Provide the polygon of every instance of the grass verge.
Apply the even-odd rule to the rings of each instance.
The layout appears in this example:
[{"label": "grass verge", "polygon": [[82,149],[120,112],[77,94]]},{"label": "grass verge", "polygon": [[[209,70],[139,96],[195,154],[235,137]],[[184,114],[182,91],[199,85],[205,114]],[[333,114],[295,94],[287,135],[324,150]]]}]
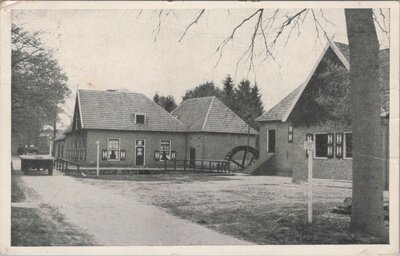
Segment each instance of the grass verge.
[{"label": "grass verge", "polygon": [[18,180],[21,178],[17,176],[13,176],[11,180],[11,202],[21,202],[25,200],[25,196],[23,191],[18,184]]},{"label": "grass verge", "polygon": [[388,243],[388,235],[384,238],[380,238],[364,234],[357,234],[349,232],[348,229],[350,218],[344,215],[330,214],[333,204],[318,204],[314,205],[314,217],[312,225],[307,222],[307,205],[303,204],[299,204],[283,205],[279,204],[260,207],[256,205],[250,208],[238,207],[234,208],[202,210],[197,210],[189,205],[176,205],[172,203],[167,203],[160,206],[177,216],[202,225],[219,232],[262,245],[271,244],[381,244]]},{"label": "grass verge", "polygon": [[92,237],[80,231],[65,221],[63,216],[57,210],[46,205],[41,204],[36,207],[24,207],[24,202],[29,194],[25,194],[20,183],[20,177],[14,176],[16,177],[12,177],[12,202],[17,204],[11,208],[11,246],[81,246],[96,245],[93,241]]},{"label": "grass verge", "polygon": [[[94,245],[91,237],[78,231],[63,221],[62,216],[53,209],[45,209],[14,207],[13,206],[11,216],[12,216],[11,237],[11,245],[14,246],[83,246]],[[43,218],[43,212],[46,212],[47,210],[49,215],[47,218]]]}]

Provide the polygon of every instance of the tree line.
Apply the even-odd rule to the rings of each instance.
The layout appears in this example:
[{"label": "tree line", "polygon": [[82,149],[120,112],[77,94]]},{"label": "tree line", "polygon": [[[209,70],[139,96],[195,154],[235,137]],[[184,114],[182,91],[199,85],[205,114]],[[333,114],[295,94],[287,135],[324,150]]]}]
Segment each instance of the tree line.
[{"label": "tree line", "polygon": [[[192,89],[187,90],[182,97],[182,101],[189,99],[203,97],[214,96],[221,100],[223,103],[255,129],[259,129],[259,124],[254,120],[263,113],[264,109],[261,97],[262,96],[256,83],[252,85],[249,80],[245,79],[242,80],[236,85],[229,73],[222,82],[222,90],[212,81],[208,81],[196,86]],[[172,95],[164,96],[160,96],[157,92],[153,98],[154,101],[169,112],[173,111],[177,106],[175,99]]]},{"label": "tree line", "polygon": [[31,144],[38,145],[40,135],[46,125],[53,126],[53,136],[56,136],[56,123],[58,114],[62,111],[60,106],[64,103],[66,98],[71,92],[67,85],[68,77],[62,70],[58,62],[53,56],[53,52],[42,43],[40,39],[40,31],[33,32],[29,32],[18,26],[12,24],[11,37],[11,48],[12,52],[11,69],[11,86],[12,100],[11,104],[12,116],[12,138],[14,142],[19,142],[27,145]]}]

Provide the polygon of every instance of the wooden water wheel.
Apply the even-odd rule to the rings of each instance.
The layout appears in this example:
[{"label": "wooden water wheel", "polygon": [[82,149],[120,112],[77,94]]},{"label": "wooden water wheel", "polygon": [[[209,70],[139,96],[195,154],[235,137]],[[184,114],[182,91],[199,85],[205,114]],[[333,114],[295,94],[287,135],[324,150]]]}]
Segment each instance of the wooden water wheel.
[{"label": "wooden water wheel", "polygon": [[225,161],[229,161],[234,168],[230,168],[233,170],[238,169],[244,169],[251,165],[259,156],[259,151],[256,149],[252,147],[243,146],[239,146],[235,148],[234,148],[228,152],[224,159]]}]

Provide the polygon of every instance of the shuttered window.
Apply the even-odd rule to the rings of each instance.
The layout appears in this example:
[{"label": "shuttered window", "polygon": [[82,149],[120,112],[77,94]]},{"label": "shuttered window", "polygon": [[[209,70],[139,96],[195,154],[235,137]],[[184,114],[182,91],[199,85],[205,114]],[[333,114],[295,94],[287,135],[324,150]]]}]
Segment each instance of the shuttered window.
[{"label": "shuttered window", "polygon": [[328,152],[327,148],[328,144],[328,134],[315,134],[315,156],[318,157],[326,157],[328,156]]},{"label": "shuttered window", "polygon": [[345,155],[344,153],[345,158],[352,158],[352,133],[350,132],[346,132],[344,137],[345,137],[344,143],[345,145]]}]

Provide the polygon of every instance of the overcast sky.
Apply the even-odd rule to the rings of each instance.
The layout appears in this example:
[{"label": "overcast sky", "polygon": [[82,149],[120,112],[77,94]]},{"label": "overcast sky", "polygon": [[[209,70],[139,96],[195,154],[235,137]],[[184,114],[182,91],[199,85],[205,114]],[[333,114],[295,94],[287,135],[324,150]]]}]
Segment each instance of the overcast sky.
[{"label": "overcast sky", "polygon": [[[179,104],[185,91],[207,81],[214,81],[216,85],[222,87],[221,82],[228,73],[238,82],[245,78],[258,83],[266,111],[270,108],[305,80],[321,51],[325,42],[321,33],[321,41],[317,40],[315,26],[311,14],[298,29],[294,29],[285,47],[287,33],[282,34],[282,40],[278,42],[274,50],[276,62],[271,59],[265,60],[263,55],[255,59],[255,71],[248,72],[249,62],[240,63],[236,73],[236,64],[248,45],[257,20],[253,19],[240,28],[233,41],[227,44],[221,60],[216,67],[218,54],[213,54],[218,46],[242,20],[252,14],[255,9],[225,10],[206,10],[198,22],[191,27],[182,41],[178,42],[186,27],[198,16],[199,10],[177,10],[169,12],[164,9],[159,22],[159,11],[151,10],[80,10],[13,10],[12,22],[30,31],[43,30],[41,37],[44,45],[55,50],[54,56],[69,78],[68,83],[75,97],[76,88],[105,90],[109,89],[128,90],[142,93],[151,98],[157,92],[161,95],[172,94]],[[324,15],[333,25],[325,21],[319,9],[314,11],[325,28],[329,36],[335,36],[334,41],[347,43],[345,22],[343,9],[323,10]],[[388,40],[378,27],[377,30],[382,49],[388,47]],[[72,114],[73,102],[72,98],[67,104],[66,111]],[[262,48],[261,35],[256,44],[258,53]],[[266,18],[275,10],[266,10]],[[267,37],[271,39],[277,33],[273,33]],[[160,29],[156,40],[159,23],[161,23]],[[289,10],[281,13],[294,13]],[[63,120],[68,120],[64,115]]]}]

